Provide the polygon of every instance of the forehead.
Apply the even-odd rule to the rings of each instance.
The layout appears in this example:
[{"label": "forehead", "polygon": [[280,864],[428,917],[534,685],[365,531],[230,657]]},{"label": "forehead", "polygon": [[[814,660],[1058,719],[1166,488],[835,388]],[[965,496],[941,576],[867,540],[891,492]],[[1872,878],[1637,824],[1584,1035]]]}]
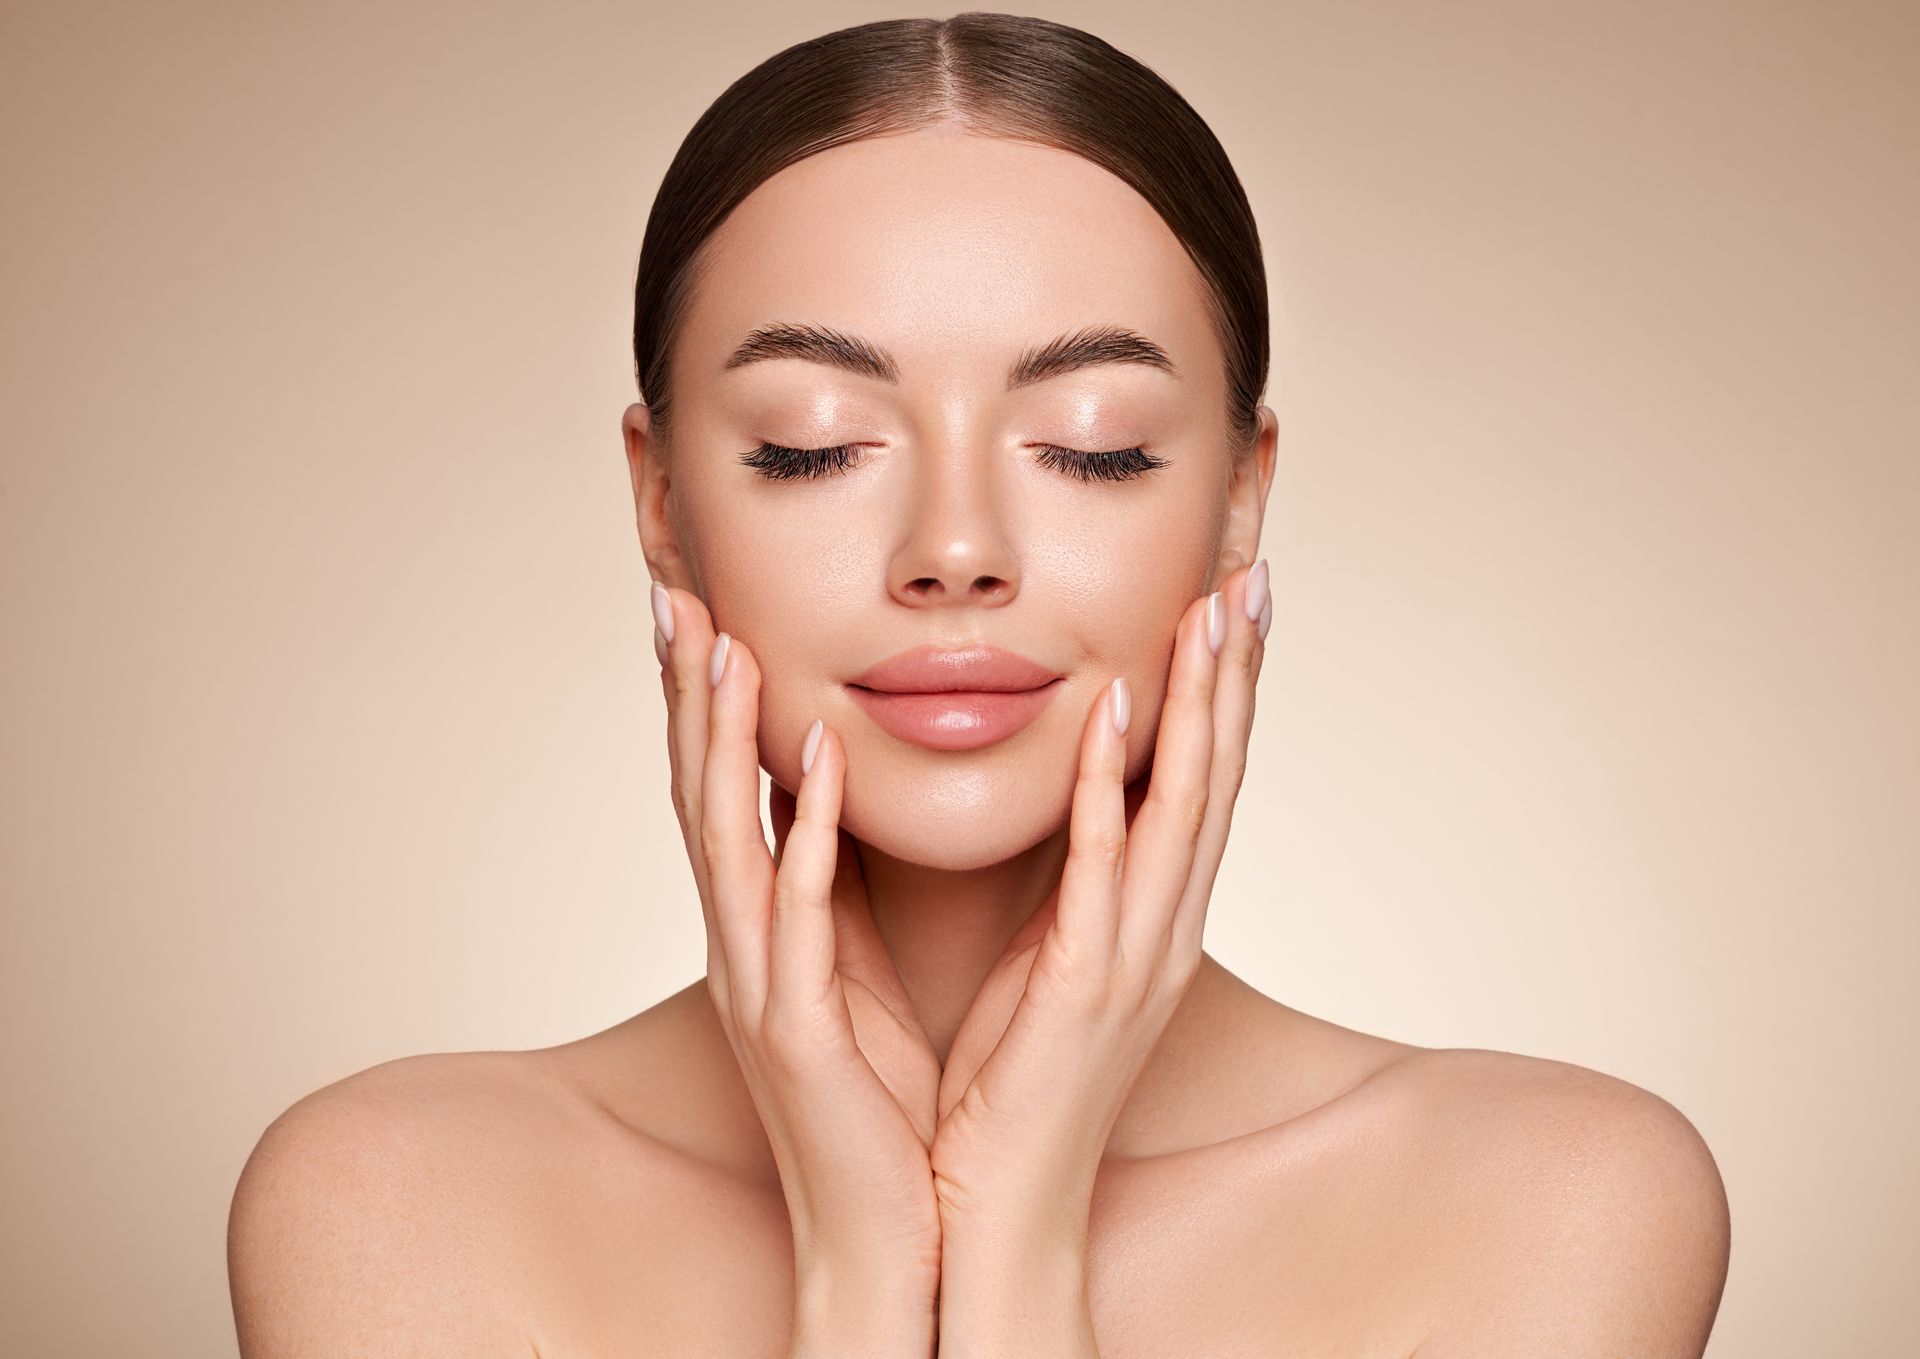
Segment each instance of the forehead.
[{"label": "forehead", "polygon": [[968,373],[1003,377],[1009,355],[1075,327],[1106,322],[1140,331],[1164,347],[1182,371],[1200,374],[1219,364],[1202,279],[1178,240],[1145,199],[1115,175],[1069,151],[940,128],[849,143],[803,159],[756,187],[709,239],[682,336],[683,364],[714,373],[748,330],[770,321],[818,324],[870,338],[898,357],[904,383]]}]

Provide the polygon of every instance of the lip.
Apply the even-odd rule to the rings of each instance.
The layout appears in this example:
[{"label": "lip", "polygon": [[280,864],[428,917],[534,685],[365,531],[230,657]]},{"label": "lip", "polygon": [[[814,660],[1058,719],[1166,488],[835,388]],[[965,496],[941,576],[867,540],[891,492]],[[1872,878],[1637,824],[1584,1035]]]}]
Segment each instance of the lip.
[{"label": "lip", "polygon": [[977,646],[955,649],[929,645],[906,651],[874,665],[846,683],[851,696],[878,725],[899,739],[937,750],[975,750],[1008,738],[1029,725],[1064,684],[1064,676],[1027,658],[997,647]]}]

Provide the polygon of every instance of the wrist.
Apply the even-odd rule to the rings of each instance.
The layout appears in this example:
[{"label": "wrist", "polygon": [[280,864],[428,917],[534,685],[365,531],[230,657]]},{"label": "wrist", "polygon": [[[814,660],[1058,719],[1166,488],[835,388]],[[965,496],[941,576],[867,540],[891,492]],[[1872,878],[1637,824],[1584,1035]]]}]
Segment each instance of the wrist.
[{"label": "wrist", "polygon": [[951,1295],[956,1280],[972,1292],[1001,1294],[1039,1291],[1051,1296],[1069,1295],[1085,1288],[1088,1279],[1086,1233],[1051,1224],[1027,1226],[977,1224],[974,1228],[949,1228],[944,1242],[939,1293],[942,1302]]},{"label": "wrist", "polygon": [[1052,1359],[1095,1355],[1089,1298],[1085,1233],[1057,1227],[1015,1227],[1007,1223],[991,1230],[979,1224],[972,1230],[949,1231],[943,1256],[938,1323],[941,1359],[1011,1359],[1015,1356],[1047,1356]]},{"label": "wrist", "polygon": [[795,1267],[794,1314],[789,1359],[927,1359],[934,1353],[937,1319],[938,1276],[923,1277],[918,1270],[847,1266],[827,1261],[814,1261]]},{"label": "wrist", "polygon": [[990,1203],[972,1195],[962,1207],[951,1203],[942,1207],[940,1271],[943,1280],[956,1257],[970,1264],[1012,1261],[1041,1270],[1050,1278],[1084,1269],[1092,1203],[1091,1179],[1084,1185],[1063,1186],[1056,1182],[1008,1195],[998,1193]]}]

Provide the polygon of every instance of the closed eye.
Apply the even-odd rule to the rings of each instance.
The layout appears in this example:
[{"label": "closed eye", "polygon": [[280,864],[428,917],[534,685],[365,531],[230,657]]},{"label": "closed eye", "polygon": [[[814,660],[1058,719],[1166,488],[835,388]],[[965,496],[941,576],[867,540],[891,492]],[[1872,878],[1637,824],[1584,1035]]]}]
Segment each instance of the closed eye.
[{"label": "closed eye", "polygon": [[1126,480],[1167,465],[1167,461],[1147,453],[1139,447],[1108,451],[1085,452],[1042,444],[1038,458],[1039,462],[1082,480]]},{"label": "closed eye", "polygon": [[[1037,462],[1082,481],[1130,479],[1167,465],[1167,460],[1145,452],[1141,447],[1091,452],[1040,444]],[[769,479],[813,479],[845,472],[855,463],[854,445],[840,445],[817,449],[800,449],[764,443],[741,458],[741,462]]]},{"label": "closed eye", "polygon": [[819,449],[799,449],[765,443],[742,457],[740,461],[770,479],[816,478],[845,471],[853,462],[853,445],[842,445]]}]

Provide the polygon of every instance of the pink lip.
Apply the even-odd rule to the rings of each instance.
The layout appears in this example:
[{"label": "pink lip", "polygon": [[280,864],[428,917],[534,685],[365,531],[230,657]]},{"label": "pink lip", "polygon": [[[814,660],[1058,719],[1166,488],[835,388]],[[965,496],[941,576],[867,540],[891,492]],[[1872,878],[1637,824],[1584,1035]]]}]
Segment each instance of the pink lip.
[{"label": "pink lip", "polygon": [[871,667],[847,683],[851,695],[879,726],[898,738],[936,750],[964,750],[984,747],[1011,736],[1029,724],[1062,685],[1063,676],[1020,655],[990,646],[949,649],[929,645],[903,652]]}]

